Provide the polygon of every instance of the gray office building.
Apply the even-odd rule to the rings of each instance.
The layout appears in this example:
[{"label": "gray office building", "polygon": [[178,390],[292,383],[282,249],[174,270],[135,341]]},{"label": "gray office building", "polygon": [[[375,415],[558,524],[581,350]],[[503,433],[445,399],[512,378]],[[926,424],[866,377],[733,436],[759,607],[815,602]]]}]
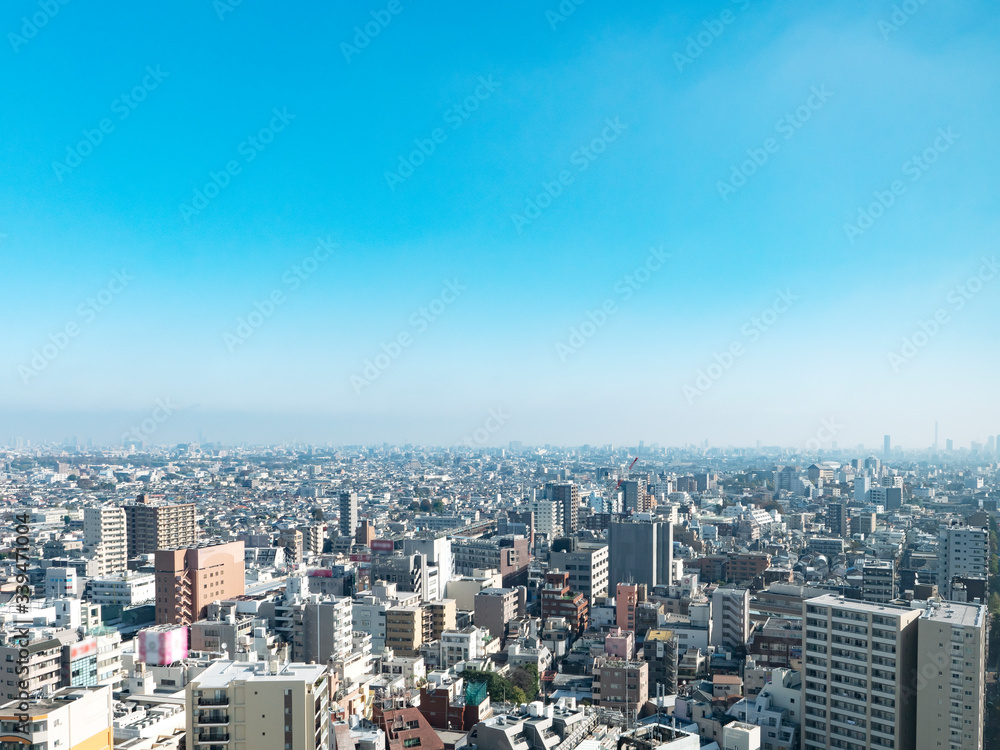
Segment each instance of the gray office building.
[{"label": "gray office building", "polygon": [[609,590],[613,591],[617,583],[644,583],[651,587],[671,584],[672,554],[672,524],[668,522],[611,522],[609,529],[609,555],[610,559]]}]

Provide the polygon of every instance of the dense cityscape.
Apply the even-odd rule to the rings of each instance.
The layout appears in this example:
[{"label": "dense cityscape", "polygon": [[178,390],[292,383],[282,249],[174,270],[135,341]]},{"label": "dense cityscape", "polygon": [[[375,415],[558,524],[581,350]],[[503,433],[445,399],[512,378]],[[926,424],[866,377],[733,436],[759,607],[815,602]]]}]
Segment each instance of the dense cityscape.
[{"label": "dense cityscape", "polygon": [[1000,475],[995,437],[968,447],[902,451],[886,436],[882,447],[805,452],[774,447],[738,448],[634,446],[509,447],[144,445],[131,439],[119,447],[28,445],[20,438],[0,453],[0,490],[4,521],[0,656],[6,665],[0,748],[273,748],[357,750],[603,750],[886,748],[980,748],[997,746],[994,619],[1000,612],[996,533]]}]

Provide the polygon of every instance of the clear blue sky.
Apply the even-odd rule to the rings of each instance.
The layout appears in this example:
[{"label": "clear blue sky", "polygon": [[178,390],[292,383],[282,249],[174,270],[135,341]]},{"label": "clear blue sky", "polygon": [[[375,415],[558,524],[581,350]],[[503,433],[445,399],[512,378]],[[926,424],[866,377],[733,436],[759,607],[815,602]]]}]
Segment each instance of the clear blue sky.
[{"label": "clear blue sky", "polygon": [[[151,440],[209,439],[460,442],[478,429],[489,444],[615,442],[804,444],[832,417],[840,445],[880,444],[884,432],[908,448],[931,444],[934,420],[960,444],[1000,432],[995,386],[1000,347],[1000,274],[957,302],[956,289],[999,251],[1000,8],[988,2],[913,2],[910,16],[886,1],[817,7],[759,2],[617,3],[588,0],[560,18],[558,3],[337,3],[183,0],[167,4],[69,2],[52,15],[36,2],[12,0],[0,12],[0,259],[0,360],[0,442],[10,437],[118,436],[166,398],[178,407]],[[271,316],[235,344],[238,322],[276,290],[284,294]],[[946,320],[901,362],[891,355],[941,310]],[[572,330],[607,303],[613,311],[580,347],[570,346]],[[410,343],[372,380],[364,370],[401,332]],[[734,343],[740,354],[699,386],[697,377]],[[859,233],[858,212],[878,200],[892,204]],[[214,174],[225,186],[205,204],[197,196]],[[671,257],[639,276],[653,246]],[[558,195],[537,214],[527,203],[547,190]],[[338,244],[310,262],[320,236]],[[777,303],[770,325],[752,322]]]}]

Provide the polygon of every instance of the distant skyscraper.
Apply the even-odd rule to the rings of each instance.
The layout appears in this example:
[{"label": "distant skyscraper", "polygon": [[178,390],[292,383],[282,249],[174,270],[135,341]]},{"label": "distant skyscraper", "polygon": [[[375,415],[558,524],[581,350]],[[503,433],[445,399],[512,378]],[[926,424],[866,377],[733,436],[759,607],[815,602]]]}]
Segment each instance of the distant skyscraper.
[{"label": "distant skyscraper", "polygon": [[342,492],[340,495],[340,516],[339,527],[340,535],[344,537],[353,537],[358,524],[358,498],[356,493],[348,492]]},{"label": "distant skyscraper", "polygon": [[947,439],[946,442],[946,449],[949,453],[953,451],[953,440],[951,439]]},{"label": "distant skyscraper", "polygon": [[891,450],[891,435],[884,435],[883,457],[886,461],[890,458]]}]

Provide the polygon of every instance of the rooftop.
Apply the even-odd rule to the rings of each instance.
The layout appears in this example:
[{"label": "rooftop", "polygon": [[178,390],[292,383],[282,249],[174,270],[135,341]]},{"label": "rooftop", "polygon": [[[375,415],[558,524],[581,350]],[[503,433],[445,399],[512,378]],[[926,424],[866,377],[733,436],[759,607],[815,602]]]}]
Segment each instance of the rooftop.
[{"label": "rooftop", "polygon": [[212,663],[210,667],[192,681],[192,685],[200,689],[226,688],[230,683],[237,680],[286,682],[287,681],[300,681],[313,683],[326,673],[325,665],[294,663],[282,665],[275,671],[270,670],[266,662],[240,662],[219,660]]}]

